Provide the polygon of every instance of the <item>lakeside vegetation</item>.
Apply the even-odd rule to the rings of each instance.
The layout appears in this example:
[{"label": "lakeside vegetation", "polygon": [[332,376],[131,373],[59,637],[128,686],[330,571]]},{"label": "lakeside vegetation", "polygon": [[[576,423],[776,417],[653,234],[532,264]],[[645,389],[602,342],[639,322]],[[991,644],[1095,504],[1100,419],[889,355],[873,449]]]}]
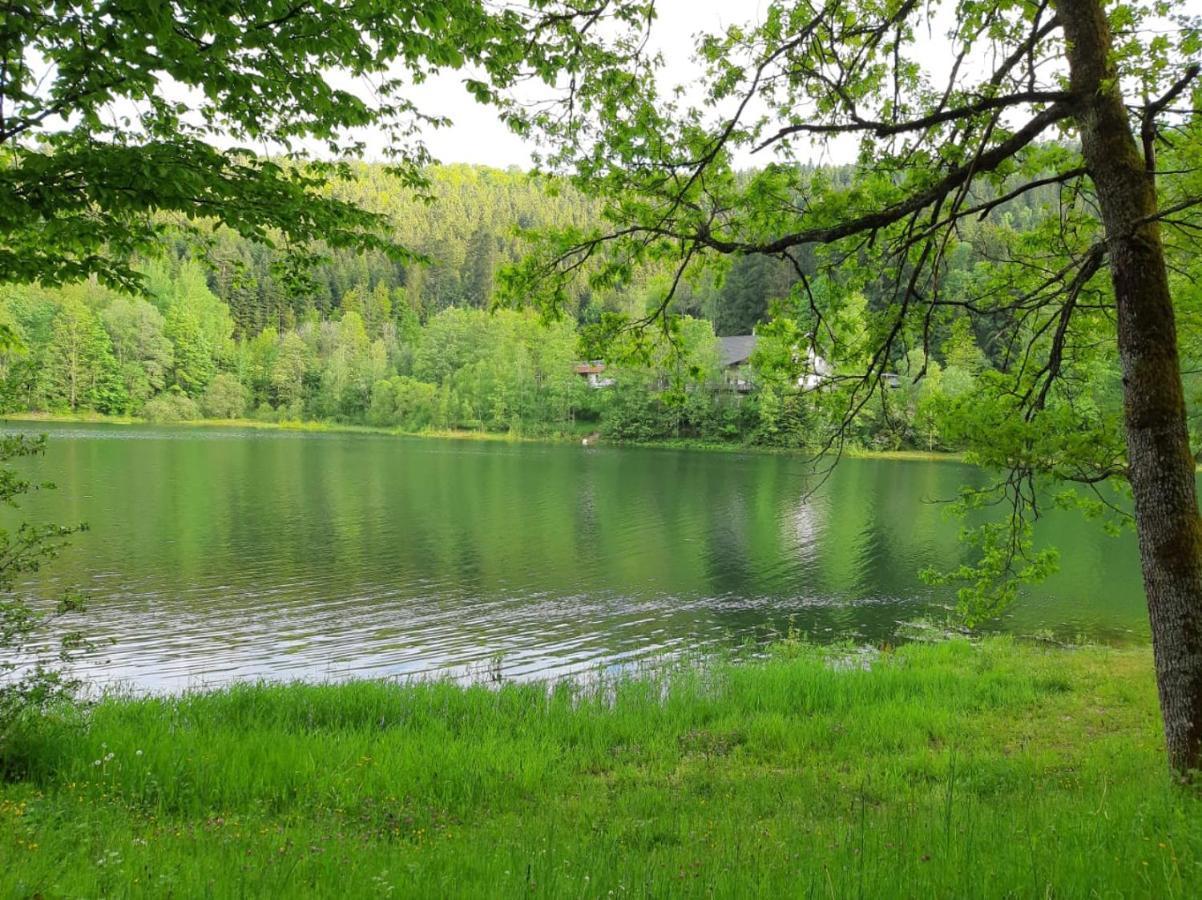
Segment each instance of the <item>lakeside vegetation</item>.
[{"label": "lakeside vegetation", "polygon": [[92,412],[76,413],[41,412],[12,412],[2,416],[7,421],[28,423],[89,424],[122,426],[133,425],[165,425],[188,428],[239,428],[262,430],[388,435],[411,437],[426,437],[459,440],[498,442],[541,442],[552,443],[576,439],[576,436],[556,435],[529,437],[511,433],[500,433],[475,430],[432,430],[409,431],[395,428],[315,420],[288,420],[268,421],[246,418],[208,419],[202,418],[164,423],[140,417],[124,415],[118,416]]},{"label": "lakeside vegetation", "polygon": [[[284,255],[218,227],[206,242],[180,234],[164,240],[165,257],[137,261],[146,292],[140,297],[87,282],[56,287],[0,286],[0,322],[20,344],[0,352],[0,411],[131,416],[159,422],[241,419],[269,422],[319,422],[417,432],[482,432],[560,438],[598,431],[611,441],[821,449],[834,440],[856,450],[959,451],[969,444],[962,404],[997,389],[997,377],[1008,365],[1014,323],[1003,316],[981,323],[950,310],[931,322],[926,337],[887,360],[893,373],[850,421],[844,421],[850,392],[868,367],[875,319],[890,301],[882,285],[848,284],[810,269],[809,289],[837,310],[820,322],[804,297],[798,275],[781,261],[750,258],[716,270],[674,295],[670,321],[597,343],[610,317],[636,318],[655,310],[667,285],[667,272],[650,262],[622,284],[600,291],[578,284],[562,317],[548,320],[533,310],[491,309],[502,268],[520,257],[519,227],[582,227],[596,221],[597,206],[565,186],[521,173],[453,165],[427,170],[437,204],[420,204],[380,167],[361,165],[340,193],[386,214],[397,238],[430,258],[401,265],[380,254],[334,253],[296,284],[283,282]],[[947,279],[968,289],[989,245],[1022,240],[1052,196],[1038,191],[999,206],[951,259]],[[1120,408],[1117,357],[1100,354],[1093,361],[1096,377],[1053,401],[1096,421],[1113,419]],[[760,332],[755,352],[738,371],[724,371],[718,336],[752,332]],[[820,391],[800,390],[810,344],[832,368]],[[595,355],[607,356],[609,387],[591,390],[575,365]],[[852,172],[838,168],[813,170],[815,180],[845,181]]]},{"label": "lakeside vegetation", "polygon": [[[787,447],[712,441],[688,438],[678,438],[636,442],[627,442],[603,437],[589,422],[577,422],[575,431],[531,436],[508,432],[455,429],[429,429],[413,430],[317,420],[273,421],[246,418],[226,419],[200,419],[163,423],[140,417],[124,415],[118,416],[86,411],[76,413],[54,412],[11,412],[3,414],[0,419],[24,423],[127,425],[163,425],[197,428],[242,428],[262,430],[388,435],[405,437],[510,443],[576,443],[588,439],[589,445],[637,446],[647,448],[690,450],[726,453],[756,453],[794,455],[811,458],[814,451],[803,447]],[[842,451],[846,457],[882,460],[964,462],[964,454],[956,451],[886,450],[851,447]]]},{"label": "lakeside vegetation", "polygon": [[996,638],[975,644],[960,640],[870,653],[784,641],[762,662],[685,667],[586,686],[536,684],[462,687],[449,683],[242,686],[179,697],[113,698],[28,722],[12,739],[0,794],[0,851],[11,896],[200,896],[739,896],[1191,896],[1202,873],[1202,799],[1176,787],[1165,770],[1150,656],[1147,648],[1055,647]]},{"label": "lakeside vegetation", "polygon": [[[85,597],[44,568],[85,525],[6,520],[0,530],[0,892],[23,896],[164,896],[1195,896],[1202,876],[1202,526],[1196,486],[1202,426],[1202,12],[1165,0],[771,0],[742,24],[708,22],[689,7],[693,70],[680,77],[653,0],[384,3],[57,3],[17,0],[0,31],[5,78],[0,150],[0,412],[475,436],[488,440],[564,439],[585,433],[623,444],[958,455],[981,468],[861,464],[862,480],[818,511],[795,463],[763,458],[746,467],[684,454],[443,453],[405,470],[396,441],[207,441],[218,466],[184,441],[143,441],[167,466],[126,451],[126,484],[106,484],[103,463],[134,440],[77,453],[76,501],[94,484],[120,499],[109,547],[141,553],[146,534],[170,548],[178,581],[139,581],[129,563],[81,569],[179,645],[215,634],[228,654],[295,655],[307,641],[325,666],[388,641],[387,673],[416,645],[400,609],[485,657],[480,611],[506,620],[506,651],[546,629],[560,646],[585,647],[584,611],[630,603],[629,634],[592,657],[612,664],[591,682],[506,683],[499,660],[485,683],[236,683],[236,673],[281,671],[231,664],[231,687],[185,694],[90,696],[73,663],[89,649]],[[858,590],[869,568],[896,577],[930,549],[909,490],[955,476],[961,541],[920,573],[933,604],[972,627],[998,616],[1059,566],[1035,522],[1074,509],[1112,533],[1134,529],[1152,647],[1050,646],[1008,638],[823,649],[791,635],[752,661],[698,657],[642,672],[621,667],[626,647],[705,647],[664,641],[645,597],[683,617],[724,613],[720,627],[746,636],[744,606],[808,605],[836,625],[914,608],[917,591]],[[439,84],[455,83],[527,145],[537,173],[435,164],[422,135],[449,122]],[[45,441],[22,430],[0,436],[0,508],[15,508],[53,483],[38,480]],[[683,560],[704,590],[676,592],[660,574]],[[150,642],[135,636],[131,671],[152,668]],[[295,628],[298,603],[315,609],[315,638]],[[284,471],[306,504],[258,474]],[[858,588],[845,595],[823,586],[830,571]],[[754,482],[706,470],[764,468]],[[512,561],[548,581],[509,579]],[[1096,546],[1071,562],[1101,570]],[[1088,602],[1120,596],[1109,578]]]}]

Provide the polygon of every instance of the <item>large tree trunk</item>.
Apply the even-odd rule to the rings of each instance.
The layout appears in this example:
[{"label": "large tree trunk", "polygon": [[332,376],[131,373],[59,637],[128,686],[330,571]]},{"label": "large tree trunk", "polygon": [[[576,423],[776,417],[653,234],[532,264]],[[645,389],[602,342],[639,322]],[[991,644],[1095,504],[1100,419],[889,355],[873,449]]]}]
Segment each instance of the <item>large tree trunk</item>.
[{"label": "large tree trunk", "polygon": [[1068,58],[1084,158],[1096,188],[1107,237],[1110,268],[1117,306],[1119,349],[1123,376],[1126,438],[1136,520],[1168,756],[1172,767],[1183,776],[1199,768],[1202,749],[1202,528],[1196,496],[1194,461],[1190,451],[1172,302],[1158,224],[1154,176],[1147,170],[1133,134],[1111,59],[1111,36],[1100,0],[1055,0],[1068,45]]}]

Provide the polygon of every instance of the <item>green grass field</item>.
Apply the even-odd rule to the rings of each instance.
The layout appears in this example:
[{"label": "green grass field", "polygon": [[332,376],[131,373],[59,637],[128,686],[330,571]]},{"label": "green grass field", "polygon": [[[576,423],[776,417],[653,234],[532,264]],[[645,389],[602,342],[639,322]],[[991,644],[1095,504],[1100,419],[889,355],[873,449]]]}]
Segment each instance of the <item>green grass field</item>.
[{"label": "green grass field", "polygon": [[28,725],[7,746],[0,795],[0,895],[22,897],[375,897],[821,896],[826,897],[1195,897],[1202,888],[1202,799],[1172,783],[1164,763],[1149,652],[1143,648],[1057,648],[995,640],[906,646],[872,658],[785,642],[766,662],[694,667],[587,688],[523,686],[461,688],[448,683],[250,686],[174,699],[113,700]]}]

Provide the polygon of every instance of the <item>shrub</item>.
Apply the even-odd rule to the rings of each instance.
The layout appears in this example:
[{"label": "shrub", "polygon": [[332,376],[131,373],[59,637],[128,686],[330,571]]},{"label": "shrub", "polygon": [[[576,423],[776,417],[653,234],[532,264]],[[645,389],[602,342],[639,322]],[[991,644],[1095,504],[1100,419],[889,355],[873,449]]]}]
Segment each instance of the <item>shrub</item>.
[{"label": "shrub", "polygon": [[143,416],[149,421],[159,423],[169,423],[194,420],[200,418],[200,411],[195,401],[181,393],[170,392],[157,396],[146,403],[142,411]]},{"label": "shrub", "polygon": [[[0,528],[0,751],[13,724],[24,715],[43,710],[52,704],[73,697],[78,683],[57,668],[57,664],[68,662],[73,652],[85,644],[78,632],[68,631],[59,638],[56,658],[46,658],[41,637],[49,621],[81,611],[82,600],[74,593],[66,593],[51,611],[43,612],[31,606],[24,592],[14,590],[19,581],[40,569],[43,563],[55,557],[66,538],[85,526],[35,525],[21,523],[15,530]],[[43,452],[45,439],[8,434],[0,439],[0,505],[16,508],[18,499],[34,487],[5,464],[15,458],[34,456]]]},{"label": "shrub", "polygon": [[211,380],[200,401],[200,407],[206,417],[220,419],[238,419],[244,414],[247,403],[247,391],[234,375],[226,373],[220,373]]}]

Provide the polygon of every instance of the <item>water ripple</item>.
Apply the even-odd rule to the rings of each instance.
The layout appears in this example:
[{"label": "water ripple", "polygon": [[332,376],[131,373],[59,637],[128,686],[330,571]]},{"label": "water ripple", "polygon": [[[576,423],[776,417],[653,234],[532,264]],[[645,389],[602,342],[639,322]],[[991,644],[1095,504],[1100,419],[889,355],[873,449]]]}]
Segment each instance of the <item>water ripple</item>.
[{"label": "water ripple", "polygon": [[[24,587],[40,597],[79,584],[93,601],[84,626],[103,648],[82,667],[95,680],[156,692],[249,679],[408,678],[446,673],[470,678],[542,678],[628,667],[643,661],[760,641],[793,629],[824,637],[888,638],[902,621],[944,613],[952,597],[921,584],[916,572],[927,565],[950,567],[963,559],[955,524],[922,499],[951,493],[972,471],[952,464],[846,460],[813,497],[804,465],[788,458],[457,442],[330,434],[72,425],[32,429],[51,431],[50,450],[31,467],[62,486],[31,498],[22,514],[37,521],[88,521],[92,527],[44,576]],[[1005,627],[1071,630],[1107,637],[1145,635],[1133,541],[1110,541],[1079,522],[1054,516],[1049,527],[1064,551],[1067,569],[1016,607]]]}]

